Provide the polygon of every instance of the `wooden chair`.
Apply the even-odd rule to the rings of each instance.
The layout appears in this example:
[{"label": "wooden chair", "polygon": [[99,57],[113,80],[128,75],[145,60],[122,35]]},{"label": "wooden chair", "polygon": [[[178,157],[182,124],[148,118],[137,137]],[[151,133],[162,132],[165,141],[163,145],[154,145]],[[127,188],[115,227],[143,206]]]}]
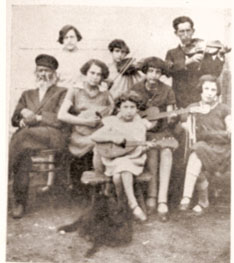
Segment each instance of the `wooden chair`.
[{"label": "wooden chair", "polygon": [[32,166],[31,173],[43,173],[47,174],[47,181],[45,186],[41,188],[40,192],[45,192],[49,191],[52,186],[53,186],[56,175],[56,173],[60,172],[64,172],[66,176],[66,180],[69,181],[69,167],[68,163],[66,159],[66,150],[64,149],[44,149],[42,150],[38,150],[34,152],[31,156],[32,160]]},{"label": "wooden chair", "polygon": [[[81,181],[83,184],[91,186],[92,192],[91,190],[92,200],[92,204],[94,203],[97,193],[100,188],[107,183],[112,183],[112,178],[104,175],[96,175],[94,171],[86,171],[82,174]],[[145,213],[146,211],[146,207],[145,205],[143,193],[141,185],[145,183],[147,183],[151,180],[151,176],[149,173],[145,172],[140,175],[141,176],[136,176],[135,179],[135,191],[136,197],[138,200],[139,204],[144,211]]]}]

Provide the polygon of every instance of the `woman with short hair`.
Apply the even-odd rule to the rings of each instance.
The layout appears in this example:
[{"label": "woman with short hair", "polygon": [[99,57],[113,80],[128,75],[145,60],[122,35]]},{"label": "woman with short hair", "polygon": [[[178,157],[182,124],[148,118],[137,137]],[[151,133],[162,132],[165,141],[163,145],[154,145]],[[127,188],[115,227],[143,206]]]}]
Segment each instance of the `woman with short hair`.
[{"label": "woman with short hair", "polygon": [[64,25],[59,32],[58,42],[63,46],[62,50],[57,54],[57,56],[60,66],[60,68],[58,72],[58,86],[66,88],[71,88],[77,85],[81,77],[81,75],[78,69],[80,68],[84,60],[84,58],[82,58],[82,54],[79,49],[78,47],[78,43],[82,40],[82,36],[78,30],[77,29],[77,28],[72,25]]},{"label": "woman with short hair", "polygon": [[197,89],[201,94],[201,98],[200,102],[190,105],[192,110],[193,106],[208,107],[209,109],[208,113],[194,113],[196,128],[195,132],[196,142],[192,145],[186,168],[183,196],[179,208],[182,211],[186,211],[190,208],[194,190],[196,185],[198,192],[198,204],[193,208],[193,212],[197,215],[202,214],[209,206],[208,191],[209,179],[214,178],[217,172],[222,175],[224,173],[230,168],[230,163],[231,149],[230,145],[231,131],[231,114],[228,106],[220,102],[218,97],[221,92],[220,86],[215,76],[209,75],[205,75],[200,78]]},{"label": "woman with short hair", "polygon": [[58,119],[72,125],[73,129],[70,140],[69,149],[74,158],[74,159],[71,169],[71,176],[77,177],[77,169],[79,169],[79,174],[81,175],[82,169],[86,170],[91,168],[92,162],[92,152],[94,144],[90,137],[94,131],[95,131],[101,126],[101,118],[112,113],[114,106],[114,104],[105,83],[103,81],[108,77],[109,71],[105,63],[96,59],[91,59],[82,66],[80,70],[84,77],[84,81],[80,82],[76,87],[69,89],[58,113]]}]

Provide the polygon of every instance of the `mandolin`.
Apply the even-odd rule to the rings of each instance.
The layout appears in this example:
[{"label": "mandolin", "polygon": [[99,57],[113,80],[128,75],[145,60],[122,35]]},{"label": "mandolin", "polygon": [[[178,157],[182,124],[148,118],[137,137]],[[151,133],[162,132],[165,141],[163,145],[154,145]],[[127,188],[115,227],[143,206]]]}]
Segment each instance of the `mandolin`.
[{"label": "mandolin", "polygon": [[[108,142],[96,143],[96,148],[99,154],[103,157],[109,158],[111,159],[119,157],[121,157],[132,152],[138,146],[146,146],[146,142],[140,141],[134,141],[126,140],[120,145],[118,145],[112,142]],[[163,138],[163,139],[156,141],[152,141],[154,145],[153,147],[156,148],[163,148],[167,147],[169,148],[176,149],[178,146],[178,142],[173,138]]]},{"label": "mandolin", "polygon": [[150,121],[157,121],[157,120],[169,117],[174,117],[172,116],[179,115],[189,113],[199,113],[206,114],[210,112],[210,106],[208,105],[203,105],[201,106],[192,106],[185,109],[180,109],[167,112],[160,112],[159,108],[157,107],[150,107],[144,111],[140,111],[139,114],[142,118],[145,118]]},{"label": "mandolin", "polygon": [[80,134],[85,136],[90,135],[95,131],[102,126],[102,122],[101,121],[102,117],[108,116],[110,112],[110,106],[96,106],[94,107],[80,112],[79,116],[87,120],[92,120],[96,117],[99,117],[100,119],[100,123],[95,126],[93,125],[75,125],[73,129]]}]

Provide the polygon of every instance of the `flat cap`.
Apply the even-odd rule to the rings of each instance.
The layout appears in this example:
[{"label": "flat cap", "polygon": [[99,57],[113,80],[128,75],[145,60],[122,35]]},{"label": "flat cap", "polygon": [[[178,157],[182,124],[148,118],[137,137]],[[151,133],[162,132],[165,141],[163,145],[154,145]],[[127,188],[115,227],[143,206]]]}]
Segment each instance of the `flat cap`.
[{"label": "flat cap", "polygon": [[52,56],[45,54],[41,54],[36,57],[35,62],[37,66],[42,66],[47,67],[53,70],[56,70],[58,68],[59,64],[57,60]]}]

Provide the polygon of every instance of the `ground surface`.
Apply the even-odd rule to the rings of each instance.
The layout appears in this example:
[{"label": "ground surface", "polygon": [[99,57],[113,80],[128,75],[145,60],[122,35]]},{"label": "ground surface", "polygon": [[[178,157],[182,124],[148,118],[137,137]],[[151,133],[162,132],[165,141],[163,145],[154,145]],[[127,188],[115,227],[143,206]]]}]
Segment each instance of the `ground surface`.
[{"label": "ground surface", "polygon": [[132,242],[126,246],[111,248],[113,247],[101,247],[97,253],[91,258],[84,258],[86,250],[91,247],[91,243],[80,237],[78,232],[69,233],[62,235],[56,231],[57,227],[66,224],[71,223],[81,215],[84,208],[88,206],[89,202],[80,197],[74,199],[66,192],[41,196],[36,195],[32,193],[30,196],[29,206],[25,217],[19,220],[15,220],[10,217],[11,206],[9,203],[8,229],[7,238],[7,258],[8,262],[33,262],[64,263],[83,263],[87,262],[104,263],[144,263],[179,263],[183,262],[188,263],[201,262],[212,263],[230,262],[229,252],[230,240],[230,200],[229,181],[222,188],[221,197],[215,200],[211,199],[212,203],[209,211],[201,217],[194,217],[189,213],[185,215],[180,213],[174,208],[171,213],[170,221],[166,223],[162,223],[157,219],[157,215],[152,215],[145,224],[140,224],[134,223],[134,234]]}]

